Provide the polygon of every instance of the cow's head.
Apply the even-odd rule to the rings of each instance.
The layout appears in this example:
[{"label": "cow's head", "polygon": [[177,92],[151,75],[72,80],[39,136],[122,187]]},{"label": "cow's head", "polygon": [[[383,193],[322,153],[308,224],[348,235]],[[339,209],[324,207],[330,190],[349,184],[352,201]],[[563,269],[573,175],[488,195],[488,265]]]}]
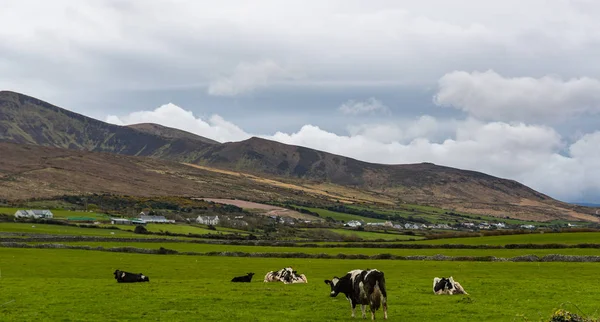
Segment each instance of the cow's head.
[{"label": "cow's head", "polygon": [[330,296],[332,297],[336,297],[339,293],[340,292],[339,287],[339,280],[341,280],[337,277],[335,277],[331,280],[324,280],[325,284],[327,284],[329,285],[331,289]]},{"label": "cow's head", "polygon": [[443,277],[442,277],[435,286],[435,291],[444,290],[449,290],[453,288],[453,285],[451,279]]},{"label": "cow's head", "polygon": [[116,280],[117,279],[118,279],[120,274],[120,270],[116,269],[118,270],[115,270],[113,274],[114,274]]},{"label": "cow's head", "polygon": [[145,274],[141,273],[138,275],[140,276],[140,280],[142,281],[149,282],[149,277],[144,275]]},{"label": "cow's head", "polygon": [[256,273],[251,272],[246,274],[248,275],[247,276],[251,277]]}]

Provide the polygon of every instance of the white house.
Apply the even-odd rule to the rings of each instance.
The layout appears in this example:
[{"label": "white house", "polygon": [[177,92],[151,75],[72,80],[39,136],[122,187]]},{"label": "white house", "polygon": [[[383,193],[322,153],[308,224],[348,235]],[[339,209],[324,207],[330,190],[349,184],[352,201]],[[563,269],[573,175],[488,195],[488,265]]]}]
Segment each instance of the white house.
[{"label": "white house", "polygon": [[53,218],[53,213],[49,210],[18,210],[15,214],[14,216],[18,218]]},{"label": "white house", "polygon": [[362,226],[362,223],[360,221],[354,220],[352,220],[348,222],[347,221],[346,226],[353,227],[357,227]]},{"label": "white house", "polygon": [[217,216],[198,216],[196,220],[196,222],[200,224],[211,225],[218,225],[220,221],[219,217]]}]

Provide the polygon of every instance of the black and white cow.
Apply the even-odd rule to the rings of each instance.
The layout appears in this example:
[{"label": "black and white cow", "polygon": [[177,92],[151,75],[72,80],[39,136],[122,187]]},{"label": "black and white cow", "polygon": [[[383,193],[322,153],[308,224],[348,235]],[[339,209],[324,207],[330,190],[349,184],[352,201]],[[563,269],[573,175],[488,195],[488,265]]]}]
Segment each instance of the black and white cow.
[{"label": "black and white cow", "polygon": [[123,271],[117,269],[114,273],[113,273],[118,283],[124,283],[143,282],[149,282],[149,278],[141,273],[137,274]]},{"label": "black and white cow", "polygon": [[232,282],[251,282],[251,280],[253,276],[255,273],[251,272],[252,273],[247,273],[247,275],[243,276],[234,277],[231,281]]},{"label": "black and white cow", "polygon": [[468,294],[460,284],[454,280],[452,276],[448,278],[443,277],[441,278],[435,277],[433,281],[433,290],[434,294],[441,295]]},{"label": "black and white cow", "polygon": [[299,274],[291,267],[287,267],[276,271],[270,271],[265,275],[264,282],[275,282],[279,281],[285,284],[300,283],[307,283],[307,277],[303,274]]},{"label": "black and white cow", "polygon": [[330,296],[335,298],[339,293],[343,293],[350,302],[352,313],[351,317],[355,317],[355,311],[356,305],[361,304],[362,318],[366,318],[365,306],[369,304],[372,320],[375,320],[375,311],[383,305],[384,319],[387,319],[387,294],[385,286],[385,280],[384,273],[376,269],[367,269],[365,270],[357,269],[348,272],[346,275],[340,278],[336,276],[331,280],[323,281],[331,287]]}]

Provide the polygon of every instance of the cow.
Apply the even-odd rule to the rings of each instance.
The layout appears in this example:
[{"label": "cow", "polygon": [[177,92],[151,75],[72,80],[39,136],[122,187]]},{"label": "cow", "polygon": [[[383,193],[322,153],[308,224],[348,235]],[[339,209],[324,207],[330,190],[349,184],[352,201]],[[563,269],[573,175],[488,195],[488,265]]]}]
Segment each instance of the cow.
[{"label": "cow", "polygon": [[365,306],[369,304],[372,320],[375,320],[375,311],[383,306],[384,319],[388,318],[387,309],[387,294],[385,286],[385,280],[384,273],[376,269],[368,269],[364,270],[358,269],[349,271],[345,276],[340,278],[335,275],[332,280],[323,281],[331,287],[330,297],[336,297],[339,293],[343,293],[351,304],[351,315],[354,319],[356,305],[361,304],[362,318],[366,318]]},{"label": "cow", "polygon": [[265,275],[264,282],[275,282],[279,281],[285,284],[302,283],[307,283],[307,277],[303,274],[299,274],[291,267],[287,267],[276,271],[270,271]]},{"label": "cow", "polygon": [[123,271],[117,269],[114,273],[113,273],[118,283],[124,283],[143,282],[149,282],[149,277],[141,273],[137,274]]},{"label": "cow", "polygon": [[251,282],[251,280],[253,276],[255,273],[251,272],[249,273],[246,274],[248,275],[235,277],[230,281],[233,282]]},{"label": "cow", "polygon": [[441,278],[435,277],[433,281],[433,290],[434,294],[441,295],[468,294],[460,284],[454,280],[452,276],[448,278],[443,277]]}]

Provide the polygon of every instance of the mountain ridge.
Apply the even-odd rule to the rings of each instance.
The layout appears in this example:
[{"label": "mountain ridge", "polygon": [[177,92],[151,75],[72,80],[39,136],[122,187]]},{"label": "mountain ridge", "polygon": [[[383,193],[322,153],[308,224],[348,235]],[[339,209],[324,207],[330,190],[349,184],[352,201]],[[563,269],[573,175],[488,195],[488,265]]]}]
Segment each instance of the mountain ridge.
[{"label": "mountain ridge", "polygon": [[222,143],[184,131],[153,124],[140,124],[129,126],[118,126],[83,116],[29,96],[12,92],[0,92],[0,141],[115,154],[144,157],[238,171],[270,178],[281,178],[310,180],[361,189],[403,202],[434,205],[449,209],[472,210],[497,216],[505,216],[507,211],[529,216],[548,216],[559,219],[593,212],[554,199],[513,180],[500,178],[480,172],[437,165],[429,162],[391,165],[365,162],[352,158],[300,146],[289,145],[257,137],[241,141]]}]

